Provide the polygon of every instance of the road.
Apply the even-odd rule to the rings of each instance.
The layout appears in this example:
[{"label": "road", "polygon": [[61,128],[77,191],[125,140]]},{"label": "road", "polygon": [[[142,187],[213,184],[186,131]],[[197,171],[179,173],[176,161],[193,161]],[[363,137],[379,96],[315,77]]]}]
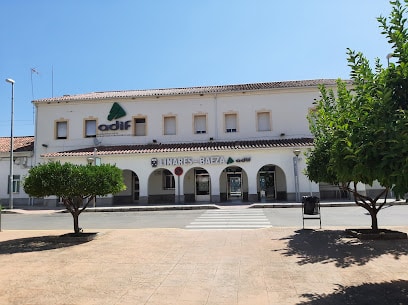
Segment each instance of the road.
[{"label": "road", "polygon": [[[210,210],[182,210],[160,211],[126,212],[85,212],[80,215],[79,224],[84,230],[103,229],[122,229],[155,228],[207,229],[253,229],[265,227],[302,227],[302,214],[300,208],[280,208],[244,209],[235,207],[230,209]],[[71,230],[73,226],[72,216],[68,213],[51,213],[47,214],[3,214],[1,225],[3,230]],[[359,226],[370,227],[372,220],[364,208],[357,207],[321,207],[321,213],[322,227],[337,226]],[[386,206],[379,214],[379,226],[408,226],[408,206]],[[317,228],[319,224],[318,220],[305,220],[305,227]]]}]

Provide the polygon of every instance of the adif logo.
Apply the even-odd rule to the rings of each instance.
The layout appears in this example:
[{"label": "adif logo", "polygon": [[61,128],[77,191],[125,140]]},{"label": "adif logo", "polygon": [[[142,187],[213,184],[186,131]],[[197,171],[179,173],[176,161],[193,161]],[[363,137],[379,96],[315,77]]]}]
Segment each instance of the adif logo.
[{"label": "adif logo", "polygon": [[116,102],[114,102],[110,110],[109,114],[107,118],[110,122],[111,121],[115,119],[118,119],[122,117],[126,116],[126,113],[124,109]]},{"label": "adif logo", "polygon": [[125,110],[116,102],[114,102],[107,117],[108,121],[116,120],[114,123],[110,124],[102,124],[98,126],[99,131],[106,131],[127,130],[131,127],[131,122],[130,120],[126,121],[118,121],[117,119],[124,117],[126,114]]}]

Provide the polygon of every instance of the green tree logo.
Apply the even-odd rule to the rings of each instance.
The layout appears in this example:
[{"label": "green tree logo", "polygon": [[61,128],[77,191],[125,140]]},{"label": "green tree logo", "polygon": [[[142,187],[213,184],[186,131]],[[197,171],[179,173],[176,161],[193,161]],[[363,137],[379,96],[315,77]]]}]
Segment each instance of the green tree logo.
[{"label": "green tree logo", "polygon": [[112,105],[112,106],[110,110],[109,114],[107,118],[110,122],[111,121],[115,119],[118,119],[122,117],[126,116],[126,113],[124,109],[116,102]]}]

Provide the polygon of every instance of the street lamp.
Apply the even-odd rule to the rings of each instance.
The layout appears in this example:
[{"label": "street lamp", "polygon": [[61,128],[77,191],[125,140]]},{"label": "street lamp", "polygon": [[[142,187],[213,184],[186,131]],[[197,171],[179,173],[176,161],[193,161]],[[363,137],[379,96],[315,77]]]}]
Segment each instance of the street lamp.
[{"label": "street lamp", "polygon": [[390,58],[394,57],[393,56],[392,52],[391,54],[390,52],[389,55],[388,53],[386,57],[387,61],[387,65],[389,66],[390,62]]},{"label": "street lamp", "polygon": [[9,183],[9,208],[13,210],[13,193],[14,189],[13,184],[14,180],[13,169],[13,151],[14,147],[13,142],[13,135],[14,115],[14,85],[15,81],[9,78],[5,80],[5,81],[11,84],[12,90],[11,95],[11,124],[10,133],[11,131],[10,140],[10,162]]},{"label": "street lamp", "polygon": [[293,152],[295,156],[293,158],[294,169],[295,183],[296,202],[300,202],[299,182],[298,164],[300,152],[302,152],[298,149],[295,149]]}]

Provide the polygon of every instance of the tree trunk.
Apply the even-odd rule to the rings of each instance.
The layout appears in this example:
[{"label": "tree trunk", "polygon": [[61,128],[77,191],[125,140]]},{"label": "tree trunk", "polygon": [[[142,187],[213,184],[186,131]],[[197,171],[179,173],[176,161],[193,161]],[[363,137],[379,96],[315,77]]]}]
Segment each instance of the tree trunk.
[{"label": "tree trunk", "polygon": [[[354,185],[354,189],[347,187],[347,190],[354,195],[355,202],[357,205],[362,207],[368,211],[371,217],[371,227],[373,231],[379,231],[377,215],[378,213],[386,203],[386,200],[389,188],[387,187],[374,198],[369,197],[358,193],[357,190],[357,183],[353,181]],[[384,202],[382,203],[377,207],[377,201],[381,198],[379,197],[384,196]]]},{"label": "tree trunk", "polygon": [[371,218],[372,225],[371,226],[373,231],[377,231],[379,230],[378,225],[377,214],[377,210],[372,210],[373,209],[369,210],[369,211]]},{"label": "tree trunk", "polygon": [[75,213],[73,213],[72,216],[73,216],[74,226],[74,230],[75,234],[79,234],[80,233],[79,222],[79,214]]}]

